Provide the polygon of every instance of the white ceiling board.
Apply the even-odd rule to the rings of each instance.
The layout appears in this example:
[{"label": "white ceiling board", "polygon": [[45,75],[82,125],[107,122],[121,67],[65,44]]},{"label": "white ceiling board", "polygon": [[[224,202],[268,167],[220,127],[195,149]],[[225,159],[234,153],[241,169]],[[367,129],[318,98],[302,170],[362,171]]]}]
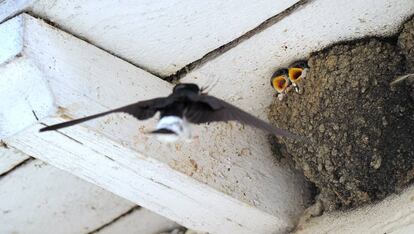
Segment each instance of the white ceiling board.
[{"label": "white ceiling board", "polygon": [[207,1],[191,0],[187,1],[175,0],[165,0],[161,1],[143,0],[102,1],[94,0],[87,1],[77,0],[70,1],[62,0],[40,0],[32,4],[31,11],[38,15],[55,23],[74,34],[84,38],[93,43],[159,75],[169,75],[188,64],[200,58],[207,53],[236,38],[255,27],[267,19],[281,12],[299,0],[265,0],[253,1],[247,0]]},{"label": "white ceiling board", "polygon": [[134,204],[119,197],[98,187],[38,160],[35,160],[17,169],[0,179],[0,233],[37,233],[48,234],[61,233],[59,234],[86,233],[103,225],[132,207]]},{"label": "white ceiling board", "polygon": [[123,233],[150,234],[156,234],[176,228],[181,227],[178,224],[154,213],[142,208],[134,211],[128,215],[119,219],[114,223],[97,232],[96,234],[119,234]]}]

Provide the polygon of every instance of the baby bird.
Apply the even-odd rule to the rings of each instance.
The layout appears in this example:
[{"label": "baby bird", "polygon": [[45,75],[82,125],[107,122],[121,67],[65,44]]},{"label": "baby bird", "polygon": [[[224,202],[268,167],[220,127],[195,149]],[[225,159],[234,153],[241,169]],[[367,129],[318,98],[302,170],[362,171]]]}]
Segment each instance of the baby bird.
[{"label": "baby bird", "polygon": [[282,101],[290,90],[291,82],[289,79],[288,74],[288,70],[286,69],[282,69],[278,70],[272,75],[270,80],[271,82],[272,87],[277,91],[277,96],[280,101]]},{"label": "baby bird", "polygon": [[309,66],[308,66],[306,61],[298,61],[291,64],[288,68],[288,75],[289,79],[293,86],[295,91],[300,94],[304,93],[303,92],[303,84],[306,77],[307,73],[309,70]]}]

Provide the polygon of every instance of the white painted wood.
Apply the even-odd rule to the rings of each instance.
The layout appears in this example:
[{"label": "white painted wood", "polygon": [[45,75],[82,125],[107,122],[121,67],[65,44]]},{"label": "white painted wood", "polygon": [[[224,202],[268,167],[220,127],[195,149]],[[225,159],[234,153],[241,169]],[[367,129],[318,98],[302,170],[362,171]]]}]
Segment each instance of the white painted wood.
[{"label": "white painted wood", "polygon": [[[279,167],[263,137],[255,138],[250,137],[255,131],[237,124],[213,124],[196,128],[200,136],[192,144],[180,143],[165,145],[142,133],[156,126],[154,120],[139,122],[129,117],[120,114],[111,116],[63,130],[64,135],[55,132],[39,134],[37,131],[42,125],[34,125],[5,139],[7,143],[51,164],[74,174],[193,229],[215,233],[270,233],[285,230],[292,227],[295,220],[302,210],[306,194],[302,180],[294,172]],[[42,122],[51,123],[102,111],[136,101],[169,94],[173,86],[88,44],[70,36],[28,16],[21,16],[24,20],[24,49],[21,53],[23,62],[30,64],[34,63],[43,75],[54,98],[55,118],[43,118]],[[30,71],[16,67],[10,67],[9,78],[15,70]]]},{"label": "white painted wood", "polygon": [[[0,29],[1,46],[0,47],[0,63],[1,64],[0,70],[3,70],[3,67],[8,66],[7,62],[16,58],[23,48],[23,27],[19,26],[23,23],[21,19],[16,19],[3,23]],[[0,174],[7,172],[20,163],[29,158],[30,157],[14,149],[6,149],[0,143]],[[7,98],[3,95],[12,93],[6,90],[10,87],[6,78],[0,80],[0,98],[5,98],[10,101],[7,105],[3,101],[0,105],[0,108],[7,109],[12,109],[8,107],[14,105],[17,97],[11,98],[9,94]],[[6,135],[11,130],[7,130],[8,128],[21,129],[18,125],[22,126],[27,120],[22,122],[16,126],[17,125],[5,126],[3,119],[10,119],[10,112],[2,114],[0,121],[0,139]],[[0,4],[10,4],[10,2],[3,1],[5,2],[0,2]],[[1,10],[0,17],[4,14]],[[18,79],[22,77],[17,75]],[[23,116],[23,118],[27,116],[27,114]]]},{"label": "white painted wood", "polygon": [[[91,0],[87,1],[77,0],[73,1],[59,0],[39,0],[31,5],[31,11],[58,24],[76,35],[86,38],[91,42],[160,75],[169,75],[191,62],[200,58],[210,51],[242,35],[270,17],[275,15],[297,2],[299,0],[261,0],[257,1],[243,0],[217,1],[200,1],[196,0],[184,1],[177,0],[169,1],[136,0],[108,1]],[[14,8],[19,6],[8,6],[2,7],[0,4],[0,9],[6,10],[10,7]]]},{"label": "white painted wood", "polygon": [[164,231],[172,230],[179,227],[178,224],[154,213],[142,208],[131,213],[130,215],[123,217],[114,223],[101,230],[96,234],[119,234],[123,233],[150,234],[156,234],[160,233]]},{"label": "white painted wood", "polygon": [[22,30],[23,28],[19,26],[23,23],[22,22],[18,20],[12,20],[14,21],[9,21],[4,23],[0,29],[0,36],[2,45],[0,49],[0,64],[2,64],[6,62],[14,57],[18,55],[18,53],[22,50],[23,40],[22,34],[23,32]]},{"label": "white painted wood", "polygon": [[37,0],[4,0],[0,1],[0,22],[4,21],[5,20],[10,17],[14,16],[14,15],[24,11],[25,10],[35,2]]},{"label": "white painted wood", "polygon": [[42,71],[32,62],[28,62],[25,58],[16,57],[15,61],[0,66],[0,72],[2,76],[0,80],[0,107],[1,111],[0,116],[0,138],[5,138],[12,135],[37,122],[37,118],[42,118],[53,113],[55,109],[53,105],[53,98],[52,94],[49,90],[45,81],[42,77],[43,75]]},{"label": "white painted wood", "polygon": [[[267,233],[276,230],[281,231],[281,228],[274,229],[286,225],[268,214],[229,197],[201,184],[189,184],[187,175],[177,173],[168,166],[110,140],[103,136],[82,127],[74,127],[63,132],[66,135],[56,134],[37,134],[38,125],[9,140],[8,143],[19,147],[56,166],[70,171],[83,178],[132,201],[137,201],[141,204],[180,222],[204,231],[210,230],[214,233],[234,232],[239,233]],[[32,147],[37,145],[51,145],[46,148]],[[64,135],[76,136],[76,141],[70,138]],[[210,227],[211,223],[215,224],[215,227]],[[162,204],[168,203],[168,207]]]},{"label": "white painted wood", "polygon": [[324,233],[328,234],[333,233],[341,234],[339,233],[382,233],[403,234],[413,233],[414,229],[414,187],[410,187],[400,194],[390,196],[383,201],[373,205],[369,205],[349,212],[335,212],[311,219],[309,223],[305,224],[302,228],[295,233],[299,234]]},{"label": "white painted wood", "polygon": [[55,168],[38,160],[35,160],[15,170],[6,176],[0,179],[0,233],[32,233],[53,234],[57,233],[61,234],[86,233],[103,225],[119,215],[130,209],[134,204],[118,197],[113,194],[73,176],[68,173]]},{"label": "white painted wood", "polygon": [[31,157],[15,149],[6,148],[0,145],[0,175],[4,173],[9,171],[22,162]]},{"label": "white painted wood", "polygon": [[[151,234],[179,227],[178,224],[143,208],[126,215],[114,222],[111,221],[136,205],[84,181],[68,173],[36,160],[16,168],[6,176],[0,177],[0,233],[86,233],[106,225],[109,222],[113,222],[108,226],[103,228],[99,233],[134,233]],[[11,170],[14,166],[31,157],[15,149],[0,147],[0,173]],[[53,229],[49,224],[53,222]]]},{"label": "white painted wood", "polygon": [[317,51],[335,42],[376,35],[386,36],[395,33],[405,19],[414,13],[414,0],[368,0],[364,1],[358,0],[343,1],[339,0],[316,0],[299,9],[276,24],[239,45],[235,48],[207,63],[203,66],[187,75],[182,81],[203,84],[210,80],[218,79],[218,83],[210,93],[215,94],[237,105],[265,118],[266,114],[266,109],[274,99],[271,95],[275,93],[269,83],[270,76],[275,70],[287,66],[294,61],[308,57],[311,52]]}]

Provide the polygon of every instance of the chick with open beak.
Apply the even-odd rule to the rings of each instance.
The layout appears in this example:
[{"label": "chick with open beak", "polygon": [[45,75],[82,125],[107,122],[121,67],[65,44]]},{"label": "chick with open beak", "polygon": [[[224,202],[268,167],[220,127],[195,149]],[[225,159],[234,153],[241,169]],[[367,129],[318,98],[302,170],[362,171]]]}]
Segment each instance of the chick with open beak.
[{"label": "chick with open beak", "polygon": [[291,83],[288,76],[288,70],[286,69],[279,69],[281,70],[277,70],[272,76],[270,80],[271,81],[271,85],[277,92],[277,96],[280,101],[287,95],[287,93],[290,89]]},{"label": "chick with open beak", "polygon": [[288,76],[291,83],[296,93],[302,94],[303,92],[303,86],[308,70],[309,72],[309,67],[306,61],[298,61],[291,64],[288,68]]}]

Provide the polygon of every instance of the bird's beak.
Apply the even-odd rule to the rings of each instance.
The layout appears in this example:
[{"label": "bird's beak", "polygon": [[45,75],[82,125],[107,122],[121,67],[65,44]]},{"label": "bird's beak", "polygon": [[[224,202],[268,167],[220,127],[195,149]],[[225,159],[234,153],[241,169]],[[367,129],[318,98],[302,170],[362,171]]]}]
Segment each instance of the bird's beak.
[{"label": "bird's beak", "polygon": [[303,70],[304,70],[303,68],[299,68],[293,67],[294,68],[289,68],[288,73],[290,80],[295,83],[299,81],[300,81],[302,74]]},{"label": "bird's beak", "polygon": [[272,79],[272,85],[275,90],[280,93],[284,91],[287,87],[288,86],[288,82],[287,79],[283,76],[278,76]]}]

